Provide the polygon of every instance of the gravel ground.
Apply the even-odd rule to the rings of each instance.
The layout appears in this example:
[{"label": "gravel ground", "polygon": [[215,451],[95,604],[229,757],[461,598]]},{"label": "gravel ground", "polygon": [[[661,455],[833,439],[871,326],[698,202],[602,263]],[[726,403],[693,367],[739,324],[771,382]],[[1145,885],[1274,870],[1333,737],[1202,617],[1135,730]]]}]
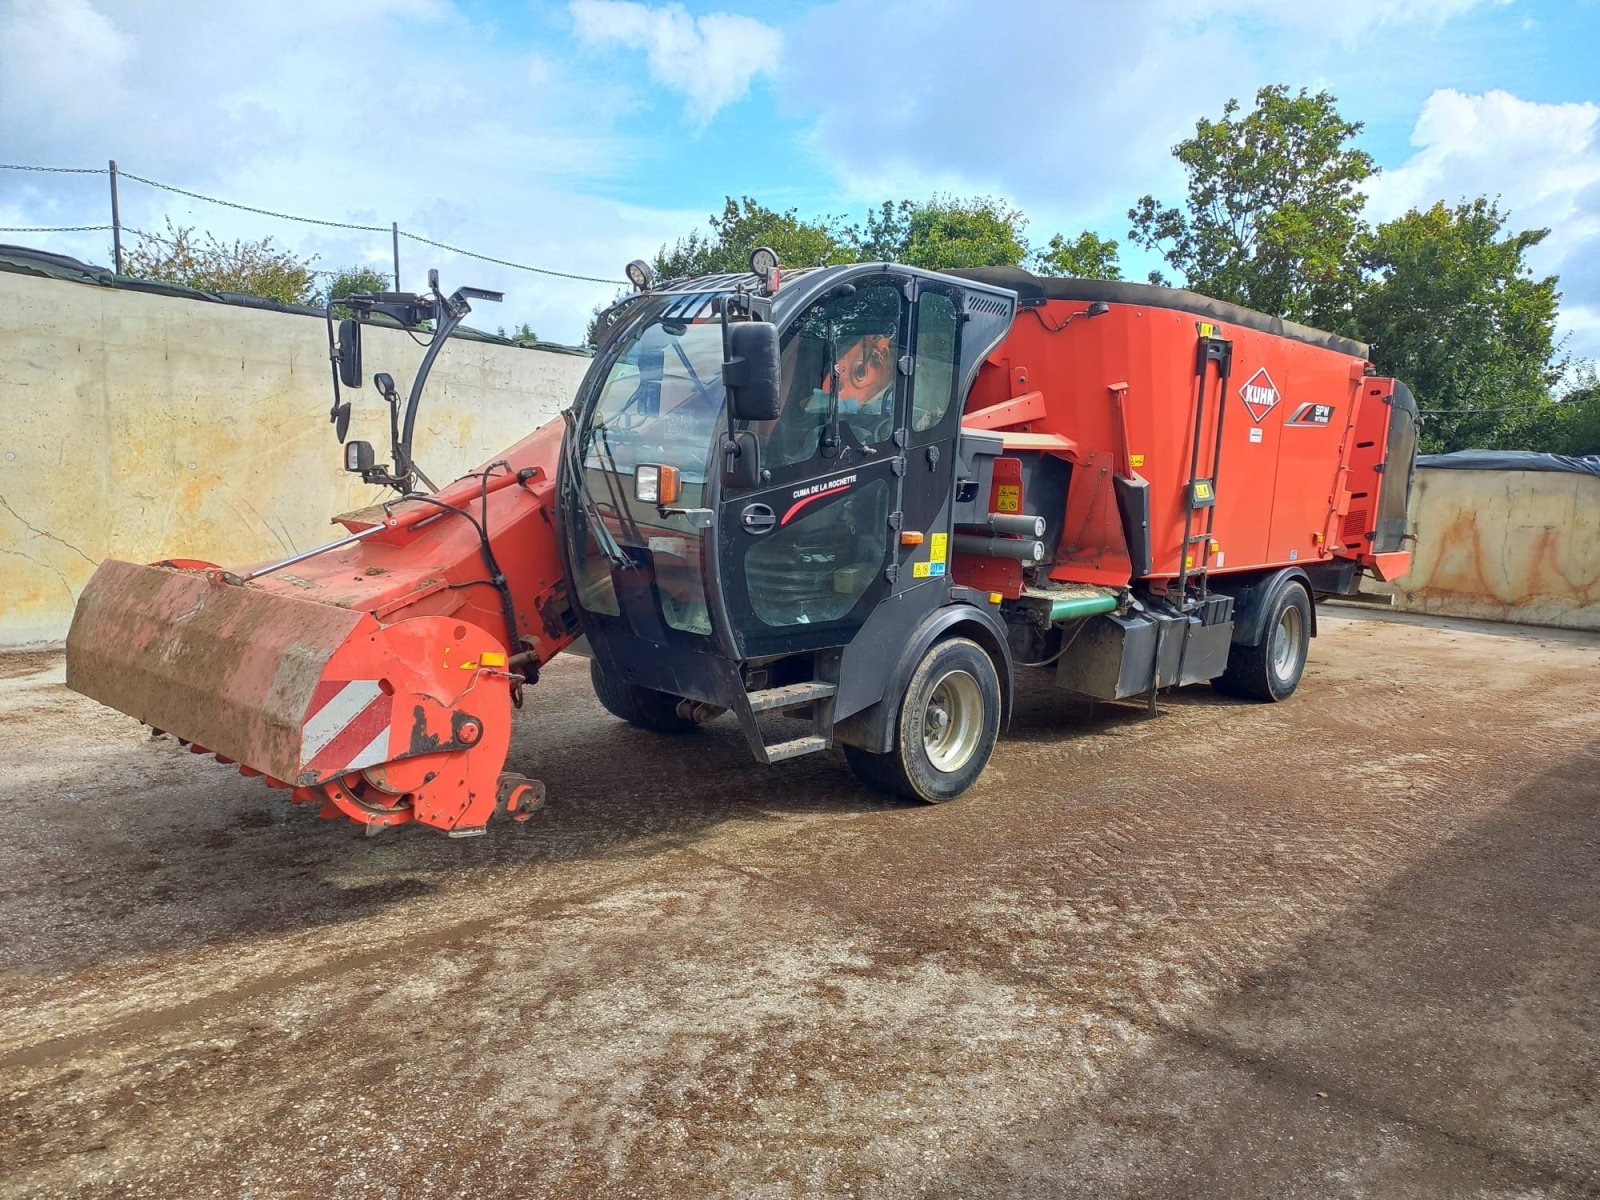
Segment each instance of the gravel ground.
[{"label": "gravel ground", "polygon": [[864,797],[836,754],[760,768],[728,718],[679,740],[633,731],[598,710],[581,659],[553,663],[520,719],[510,766],[545,779],[553,799],[535,820],[463,842],[408,828],[368,840],[64,690],[59,655],[0,657],[0,1194],[154,1196],[1256,1196],[1555,1197],[1600,1195],[1600,637],[1327,610],[1301,692],[1277,707],[1231,703],[1200,687],[1168,697],[1154,720],[1136,706],[1083,703],[1033,679],[981,785],[958,803],[926,809]]}]

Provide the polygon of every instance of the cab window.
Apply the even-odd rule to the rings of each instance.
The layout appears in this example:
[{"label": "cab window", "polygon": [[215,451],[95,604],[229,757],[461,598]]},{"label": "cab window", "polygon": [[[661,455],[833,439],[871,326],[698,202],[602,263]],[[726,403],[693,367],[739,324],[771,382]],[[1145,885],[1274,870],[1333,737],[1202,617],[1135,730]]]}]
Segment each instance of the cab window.
[{"label": "cab window", "polygon": [[848,294],[827,296],[815,303],[789,328],[781,348],[783,406],[777,420],[753,426],[762,442],[762,465],[775,470],[819,459],[831,412],[836,409],[841,443],[851,449],[872,448],[891,439],[895,425],[895,396],[900,348],[902,293],[899,284],[884,282],[861,285]]},{"label": "cab window", "polygon": [[917,300],[916,357],[912,380],[911,425],[912,436],[932,430],[940,424],[951,406],[955,385],[959,316],[955,300],[948,293],[923,290]]}]

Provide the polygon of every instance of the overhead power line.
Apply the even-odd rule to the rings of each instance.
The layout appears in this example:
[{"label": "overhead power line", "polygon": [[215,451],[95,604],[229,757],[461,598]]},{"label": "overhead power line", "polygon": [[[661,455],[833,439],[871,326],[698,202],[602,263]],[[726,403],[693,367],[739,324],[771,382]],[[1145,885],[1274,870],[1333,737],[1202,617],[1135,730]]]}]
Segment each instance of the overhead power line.
[{"label": "overhead power line", "polygon": [[[557,270],[479,253],[428,238],[399,228],[395,225],[383,226],[323,219],[276,211],[210,196],[145,177],[119,168],[117,177],[196,200],[262,216],[328,228],[393,235],[466,257],[509,268],[560,279],[624,286],[625,280]],[[124,225],[94,225],[71,227],[15,227],[0,229],[1,232],[54,233],[111,230],[121,228],[156,241],[165,240]],[[110,175],[110,168],[79,168],[0,163],[0,170],[99,175]]]},{"label": "overhead power line", "polygon": [[391,232],[389,227],[326,220],[273,211],[209,196],[143,177],[118,168],[120,178],[133,180],[156,188],[210,203],[242,211],[308,224],[367,232],[387,233]]},{"label": "overhead power line", "polygon": [[112,226],[108,224],[62,227],[0,227],[0,232],[15,233],[55,233],[111,230]]},{"label": "overhead power line", "polygon": [[1553,400],[1547,402],[1503,407],[1464,409],[1418,409],[1419,415],[1435,415],[1458,416],[1494,414],[1510,412],[1539,410],[1575,406],[1584,402],[1580,400]]},{"label": "overhead power line", "polygon": [[105,175],[109,173],[109,168],[88,168],[64,167],[0,163],[0,169],[34,172],[49,173],[84,174]]}]

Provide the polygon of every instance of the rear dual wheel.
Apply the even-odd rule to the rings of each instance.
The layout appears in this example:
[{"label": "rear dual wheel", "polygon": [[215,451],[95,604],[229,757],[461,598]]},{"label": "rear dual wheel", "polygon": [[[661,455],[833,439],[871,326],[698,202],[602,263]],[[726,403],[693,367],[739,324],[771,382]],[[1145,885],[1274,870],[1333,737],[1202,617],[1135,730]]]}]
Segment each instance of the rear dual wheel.
[{"label": "rear dual wheel", "polygon": [[1282,588],[1267,615],[1264,638],[1258,646],[1235,645],[1231,649],[1224,673],[1211,681],[1215,689],[1229,695],[1271,702],[1286,700],[1296,689],[1307,665],[1312,609],[1311,596],[1299,582],[1291,582]]},{"label": "rear dual wheel", "polygon": [[844,748],[847,761],[859,779],[874,790],[935,804],[956,798],[972,786],[989,761],[998,737],[1001,713],[1001,693],[998,675],[991,659],[978,644],[966,638],[950,638],[931,647],[913,673],[900,702],[895,727],[895,747],[887,754],[875,754],[847,744]]}]

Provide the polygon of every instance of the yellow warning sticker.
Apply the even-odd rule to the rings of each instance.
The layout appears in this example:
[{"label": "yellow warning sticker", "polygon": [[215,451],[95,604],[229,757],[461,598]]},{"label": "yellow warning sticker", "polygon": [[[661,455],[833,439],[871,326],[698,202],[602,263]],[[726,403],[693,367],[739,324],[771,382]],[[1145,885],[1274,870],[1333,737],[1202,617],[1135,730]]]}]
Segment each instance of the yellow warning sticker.
[{"label": "yellow warning sticker", "polygon": [[1129,454],[1129,461],[1132,468],[1139,468],[1143,466],[1145,462],[1145,454]]},{"label": "yellow warning sticker", "polygon": [[913,565],[913,576],[916,578],[925,578],[930,577],[931,563],[927,562],[918,562]]},{"label": "yellow warning sticker", "polygon": [[997,511],[1005,513],[1016,513],[1020,511],[1020,485],[1002,485],[997,488],[997,498],[996,505]]},{"label": "yellow warning sticker", "polygon": [[1188,570],[1194,568],[1194,558],[1192,554],[1185,554],[1185,569]]},{"label": "yellow warning sticker", "polygon": [[948,534],[941,532],[931,534],[930,545],[930,562],[945,562],[947,555]]}]

